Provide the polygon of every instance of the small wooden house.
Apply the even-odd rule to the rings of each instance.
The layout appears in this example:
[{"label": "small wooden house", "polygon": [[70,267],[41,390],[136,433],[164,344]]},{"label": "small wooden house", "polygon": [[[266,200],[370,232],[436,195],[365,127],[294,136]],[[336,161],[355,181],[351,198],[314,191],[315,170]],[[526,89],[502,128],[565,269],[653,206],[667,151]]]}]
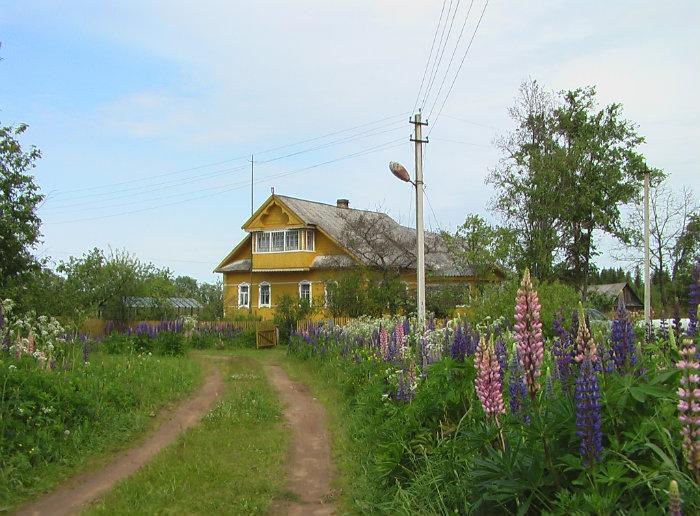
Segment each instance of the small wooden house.
[{"label": "small wooden house", "polygon": [[628,310],[639,310],[643,309],[643,304],[642,302],[627,282],[622,282],[620,283],[593,285],[588,286],[589,291],[595,292],[601,295],[612,297],[618,301],[622,300]]},{"label": "small wooden house", "polygon": [[[277,298],[284,294],[308,300],[322,307],[327,295],[326,285],[356,266],[373,267],[388,267],[398,270],[409,288],[415,288],[415,229],[403,226],[384,213],[350,208],[348,199],[340,199],[334,205],[272,194],[241,227],[248,234],[222,261],[214,271],[223,274],[224,296],[224,315],[229,316],[238,311],[251,311],[265,319],[273,318]],[[472,285],[478,280],[468,271],[459,270],[451,261],[441,237],[433,233],[426,233],[426,265],[428,284],[452,283]]]}]

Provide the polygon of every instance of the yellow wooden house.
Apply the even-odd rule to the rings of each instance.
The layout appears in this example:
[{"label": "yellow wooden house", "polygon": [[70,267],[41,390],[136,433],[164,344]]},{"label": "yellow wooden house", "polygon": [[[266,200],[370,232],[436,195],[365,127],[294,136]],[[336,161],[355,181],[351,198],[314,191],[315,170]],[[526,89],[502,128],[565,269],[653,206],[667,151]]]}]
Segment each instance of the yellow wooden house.
[{"label": "yellow wooden house", "polygon": [[[273,318],[277,298],[285,294],[312,301],[316,306],[323,306],[327,297],[326,286],[352,267],[390,267],[400,271],[409,288],[415,288],[415,229],[402,226],[384,213],[350,208],[348,199],[339,199],[334,205],[272,194],[241,227],[248,234],[222,261],[214,271],[223,274],[224,317],[251,312],[265,319]],[[443,283],[473,284],[476,280],[473,275],[457,269],[451,261],[439,235],[430,232],[426,236],[426,263],[428,286]]]}]

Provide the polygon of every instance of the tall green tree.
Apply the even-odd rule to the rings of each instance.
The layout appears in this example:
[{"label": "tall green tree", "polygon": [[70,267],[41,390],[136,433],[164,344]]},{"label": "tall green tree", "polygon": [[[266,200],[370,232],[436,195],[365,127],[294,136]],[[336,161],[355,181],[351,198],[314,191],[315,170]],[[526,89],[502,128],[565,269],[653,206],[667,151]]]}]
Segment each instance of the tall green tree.
[{"label": "tall green tree", "polygon": [[594,86],[564,92],[562,104],[554,110],[554,134],[557,144],[555,165],[558,177],[556,195],[559,201],[556,216],[563,244],[565,275],[580,287],[584,299],[587,292],[592,261],[597,251],[594,235],[595,231],[606,233],[624,241],[630,239],[622,220],[620,207],[638,198],[643,175],[647,168],[641,155],[636,149],[645,140],[637,134],[635,125],[622,117],[622,106],[615,103],[598,110]]},{"label": "tall green tree", "polygon": [[643,141],[633,124],[623,118],[620,104],[612,104],[599,109],[595,98],[595,88],[582,88],[554,95],[546,92],[532,79],[521,86],[520,95],[510,113],[517,125],[514,132],[498,141],[504,156],[488,179],[497,191],[493,206],[517,232],[522,251],[519,266],[529,266],[534,275],[542,279],[562,278],[575,283],[585,298],[593,263],[592,259],[597,253],[595,233],[605,233],[624,240],[629,237],[621,221],[620,207],[639,198],[642,174],[648,169],[637,149]]},{"label": "tall green tree", "polygon": [[33,146],[24,149],[19,139],[27,129],[27,124],[21,124],[15,127],[9,126],[0,126],[0,296],[16,297],[23,282],[31,271],[38,269],[39,265],[31,252],[41,237],[40,228],[41,222],[36,210],[44,197],[35,182],[31,172],[41,155],[39,150]]}]

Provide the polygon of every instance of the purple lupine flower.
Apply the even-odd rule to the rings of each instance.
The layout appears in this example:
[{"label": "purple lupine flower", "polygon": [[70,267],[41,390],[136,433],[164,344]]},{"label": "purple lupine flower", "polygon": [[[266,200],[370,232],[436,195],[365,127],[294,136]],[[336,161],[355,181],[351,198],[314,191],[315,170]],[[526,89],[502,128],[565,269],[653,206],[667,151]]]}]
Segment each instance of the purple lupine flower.
[{"label": "purple lupine flower", "polygon": [[505,413],[505,409],[503,400],[501,376],[499,363],[494,350],[493,337],[487,343],[486,338],[482,335],[475,356],[475,361],[476,373],[475,384],[476,392],[480,400],[487,417],[492,416],[497,419],[499,414]]},{"label": "purple lupine flower", "polygon": [[519,358],[524,372],[526,384],[531,397],[535,399],[538,389],[538,379],[541,373],[540,369],[544,355],[542,331],[542,324],[540,318],[540,305],[537,292],[533,287],[528,269],[526,269],[516,297],[515,321],[515,334]]},{"label": "purple lupine flower", "polygon": [[410,322],[408,318],[405,318],[403,323],[403,327],[404,335],[409,335],[411,327],[410,326]]},{"label": "purple lupine flower", "polygon": [[404,366],[398,373],[398,382],[396,395],[396,399],[402,401],[409,402],[414,398],[417,384],[417,377],[415,364],[412,363],[407,366]]},{"label": "purple lupine flower", "polygon": [[667,516],[682,516],[681,504],[681,500],[677,480],[671,480],[669,486],[669,494],[668,507]]},{"label": "purple lupine flower", "polygon": [[692,280],[690,285],[688,298],[689,302],[689,322],[687,332],[688,337],[694,338],[697,332],[698,316],[698,309],[700,302],[700,260],[698,260],[695,265],[692,274]]},{"label": "purple lupine flower", "polygon": [[575,389],[577,435],[580,440],[580,451],[584,464],[588,466],[600,461],[602,450],[601,412],[600,393],[597,377],[592,361],[587,355],[581,366]]},{"label": "purple lupine flower", "polygon": [[563,386],[568,386],[569,379],[571,374],[571,365],[574,359],[573,350],[573,341],[571,333],[566,330],[563,326],[563,319],[562,317],[558,338],[555,339],[551,350],[555,360],[555,366],[556,378],[561,382]]},{"label": "purple lupine flower", "polygon": [[629,314],[622,300],[619,300],[616,315],[612,323],[611,335],[612,345],[612,354],[615,365],[618,372],[622,372],[627,371],[636,364],[636,350],[634,338],[634,331]]},{"label": "purple lupine flower", "polygon": [[679,360],[676,365],[682,372],[678,392],[679,400],[678,404],[679,418],[682,427],[681,432],[683,439],[682,445],[687,462],[697,481],[700,482],[700,364],[696,355],[696,346],[692,339],[685,338],[681,347]]},{"label": "purple lupine flower", "polygon": [[480,333],[477,331],[470,331],[469,333],[465,332],[467,336],[467,345],[466,352],[469,357],[475,355],[480,339]]},{"label": "purple lupine flower", "polygon": [[[429,330],[434,331],[436,326],[435,323],[434,317],[430,317],[427,327]],[[408,333],[408,332],[409,331],[405,332]]]},{"label": "purple lupine flower", "polygon": [[453,359],[459,362],[463,362],[467,351],[467,336],[465,335],[461,326],[458,326],[455,332],[451,348],[451,355]]},{"label": "purple lupine flower", "polygon": [[403,349],[405,345],[405,338],[406,334],[404,330],[404,324],[397,324],[395,329],[394,336],[395,334],[396,348],[398,352]]},{"label": "purple lupine flower", "polygon": [[682,333],[681,314],[681,310],[680,303],[677,297],[675,299],[673,311],[673,321],[672,326],[674,335],[676,342],[680,342],[680,340]]},{"label": "purple lupine flower", "polygon": [[[528,400],[527,395],[527,389],[524,380],[522,369],[517,354],[517,349],[511,360],[511,364],[509,370],[509,402],[511,414],[516,416],[524,410]],[[529,416],[525,415],[526,423]]]},{"label": "purple lupine flower", "polygon": [[500,371],[500,378],[501,382],[503,382],[507,369],[507,351],[503,337],[499,335],[496,339],[494,347],[495,354],[499,363]]}]

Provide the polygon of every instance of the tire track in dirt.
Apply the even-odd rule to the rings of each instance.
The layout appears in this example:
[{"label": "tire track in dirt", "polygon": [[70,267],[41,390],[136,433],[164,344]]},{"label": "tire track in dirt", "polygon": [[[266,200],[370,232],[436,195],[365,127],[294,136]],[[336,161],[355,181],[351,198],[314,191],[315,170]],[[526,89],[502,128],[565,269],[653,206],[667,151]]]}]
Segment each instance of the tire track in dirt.
[{"label": "tire track in dirt", "polygon": [[288,464],[288,474],[287,489],[297,497],[297,501],[279,500],[274,502],[270,510],[270,515],[335,515],[335,509],[331,501],[332,497],[330,485],[334,472],[330,449],[330,441],[323,407],[312,395],[305,385],[292,381],[279,365],[265,365],[265,372],[271,384],[278,392],[285,406],[284,415],[287,423],[292,429],[293,437]]},{"label": "tire track in dirt", "polygon": [[222,375],[217,366],[208,362],[204,364],[205,372],[204,383],[193,396],[180,403],[175,410],[163,413],[158,416],[162,422],[146,439],[143,443],[120,454],[113,460],[97,471],[85,472],[69,480],[55,491],[49,493],[19,509],[16,513],[19,516],[34,516],[45,515],[60,516],[77,514],[89,503],[112,488],[117,482],[132,475],[165,447],[174,442],[178,435],[199,423],[202,417],[207,413],[224,390],[224,383]]}]

